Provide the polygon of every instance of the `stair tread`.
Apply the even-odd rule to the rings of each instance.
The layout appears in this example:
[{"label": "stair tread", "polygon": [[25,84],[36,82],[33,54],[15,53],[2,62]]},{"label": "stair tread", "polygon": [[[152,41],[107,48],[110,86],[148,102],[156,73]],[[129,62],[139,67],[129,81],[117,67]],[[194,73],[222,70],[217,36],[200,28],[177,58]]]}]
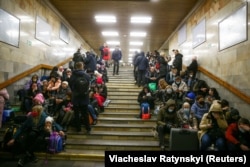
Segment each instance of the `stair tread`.
[{"label": "stair tread", "polygon": [[139,124],[141,123],[135,124],[111,124],[103,123],[99,123],[95,125],[94,124],[93,128],[96,127],[108,127],[117,128],[115,127],[119,128],[117,127],[122,128],[120,127],[129,128],[137,127],[140,128],[148,128],[148,127],[152,128],[152,125],[150,124]]},{"label": "stair tread", "polygon": [[[147,136],[151,136],[153,137],[152,133],[150,132],[152,131],[144,132],[128,132],[124,133],[124,131],[93,131],[92,130],[91,135],[103,135],[118,136],[145,136],[149,137]],[[79,135],[79,133],[75,132],[69,132],[66,134],[71,135]]]},{"label": "stair tread", "polygon": [[68,139],[67,142],[67,144],[74,145],[99,145],[104,146],[102,145],[108,146],[106,145],[121,146],[148,146],[152,147],[157,146],[157,147],[159,146],[159,142],[157,141],[145,141],[125,140],[106,140],[100,139],[102,140],[94,139],[86,139],[82,140],[72,139]]},{"label": "stair tread", "polygon": [[149,122],[154,121],[156,121],[156,118],[152,117],[154,118],[148,119],[142,119],[127,117],[120,118],[114,117],[101,117],[97,119],[100,120],[110,120],[125,121],[151,121]]}]

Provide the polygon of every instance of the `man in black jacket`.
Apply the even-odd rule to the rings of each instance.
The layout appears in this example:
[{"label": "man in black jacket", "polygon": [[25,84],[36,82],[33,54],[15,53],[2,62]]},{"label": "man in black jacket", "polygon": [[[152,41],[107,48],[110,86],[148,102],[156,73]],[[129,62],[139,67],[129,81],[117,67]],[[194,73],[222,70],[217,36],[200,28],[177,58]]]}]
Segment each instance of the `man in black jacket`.
[{"label": "man in black jacket", "polygon": [[113,67],[113,75],[119,75],[119,61],[120,61],[122,57],[122,53],[118,46],[117,45],[115,49],[112,53],[112,58],[114,66]]},{"label": "man in black jacket", "polygon": [[[72,90],[72,100],[74,112],[76,128],[77,132],[80,132],[81,130],[81,122],[80,120],[82,119],[86,129],[88,135],[90,133],[91,129],[89,121],[89,116],[88,105],[90,102],[89,98],[89,94],[88,89],[86,92],[80,93],[79,92],[77,83],[79,78],[84,77],[88,83],[90,83],[90,77],[84,70],[84,66],[82,62],[78,62],[77,64],[76,62],[76,68],[73,72],[73,73],[70,79],[70,87]],[[89,87],[90,84],[88,84]],[[80,116],[81,113],[81,118]]]},{"label": "man in black jacket", "polygon": [[174,65],[177,69],[177,75],[180,75],[180,71],[182,70],[182,60],[183,56],[180,52],[179,54],[179,51],[175,49],[171,51],[175,52],[173,53],[175,54],[175,58],[173,62],[173,67]]}]

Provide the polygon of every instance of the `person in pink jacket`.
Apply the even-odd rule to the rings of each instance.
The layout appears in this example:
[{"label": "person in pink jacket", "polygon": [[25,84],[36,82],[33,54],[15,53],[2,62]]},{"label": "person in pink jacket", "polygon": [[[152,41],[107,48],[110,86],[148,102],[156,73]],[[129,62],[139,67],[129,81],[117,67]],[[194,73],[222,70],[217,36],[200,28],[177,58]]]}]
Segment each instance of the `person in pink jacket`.
[{"label": "person in pink jacket", "polygon": [[5,101],[9,99],[9,94],[6,88],[2,88],[0,91],[0,129],[2,126],[2,121],[3,113],[4,109]]}]

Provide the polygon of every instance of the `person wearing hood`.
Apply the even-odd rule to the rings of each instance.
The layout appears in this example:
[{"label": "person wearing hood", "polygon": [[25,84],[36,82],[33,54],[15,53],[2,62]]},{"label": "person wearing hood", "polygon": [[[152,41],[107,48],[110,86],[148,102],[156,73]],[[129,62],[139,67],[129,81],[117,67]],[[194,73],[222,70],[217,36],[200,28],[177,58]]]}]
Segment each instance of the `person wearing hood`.
[{"label": "person wearing hood", "polygon": [[180,71],[182,71],[182,60],[183,56],[177,49],[173,49],[175,50],[172,50],[175,55],[175,58],[173,62],[173,67],[174,65],[177,69],[177,75],[180,75]]},{"label": "person wearing hood", "polygon": [[222,111],[221,105],[217,102],[214,102],[211,106],[209,110],[209,112],[204,114],[201,121],[199,125],[200,130],[198,133],[198,137],[200,141],[200,149],[203,151],[208,150],[211,145],[214,144],[214,146],[218,151],[222,151],[226,149],[225,144],[225,132],[228,126],[227,122],[224,115]]},{"label": "person wearing hood", "polygon": [[179,123],[176,111],[177,110],[176,105],[176,104],[175,100],[171,99],[169,99],[166,103],[166,105],[160,109],[160,110],[157,116],[157,128],[159,140],[159,144],[161,148],[161,150],[165,150],[165,141],[164,143],[165,138],[165,134],[170,133],[171,128],[177,128]]},{"label": "person wearing hood", "polygon": [[90,83],[90,77],[84,70],[84,66],[82,62],[78,62],[77,64],[76,62],[76,69],[74,70],[72,75],[70,79],[70,83],[69,84],[72,91],[72,99],[74,114],[75,117],[76,131],[79,132],[81,131],[81,127],[80,114],[83,119],[83,124],[84,124],[86,129],[86,133],[89,134],[91,130],[90,124],[89,121],[89,116],[88,105],[90,102],[89,95],[88,93],[80,94],[79,95],[79,91],[77,88],[77,82],[78,78],[84,77],[87,81],[88,82]]}]

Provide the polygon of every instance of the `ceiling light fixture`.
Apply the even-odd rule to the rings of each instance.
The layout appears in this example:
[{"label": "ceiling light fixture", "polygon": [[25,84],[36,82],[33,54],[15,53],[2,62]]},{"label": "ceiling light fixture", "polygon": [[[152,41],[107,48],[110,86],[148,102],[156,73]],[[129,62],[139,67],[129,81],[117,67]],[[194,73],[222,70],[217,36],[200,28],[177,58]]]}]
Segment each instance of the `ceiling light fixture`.
[{"label": "ceiling light fixture", "polygon": [[136,52],[134,51],[140,52],[140,49],[136,48],[138,49],[129,49],[130,52]]},{"label": "ceiling light fixture", "polygon": [[120,42],[118,41],[107,41],[106,43],[110,45],[120,45]]},{"label": "ceiling light fixture", "polygon": [[131,45],[138,46],[142,46],[143,44],[143,42],[135,41],[128,43]]},{"label": "ceiling light fixture", "polygon": [[139,37],[145,37],[146,36],[146,32],[130,32],[130,36]]},{"label": "ceiling light fixture", "polygon": [[152,18],[150,17],[131,17],[131,23],[151,23]]},{"label": "ceiling light fixture", "polygon": [[97,15],[99,16],[95,16],[96,22],[105,23],[115,23],[116,21],[116,17],[114,16],[109,16],[101,15]]},{"label": "ceiling light fixture", "polygon": [[112,31],[105,31],[101,33],[103,34],[101,35],[106,36],[119,36],[118,32]]}]

